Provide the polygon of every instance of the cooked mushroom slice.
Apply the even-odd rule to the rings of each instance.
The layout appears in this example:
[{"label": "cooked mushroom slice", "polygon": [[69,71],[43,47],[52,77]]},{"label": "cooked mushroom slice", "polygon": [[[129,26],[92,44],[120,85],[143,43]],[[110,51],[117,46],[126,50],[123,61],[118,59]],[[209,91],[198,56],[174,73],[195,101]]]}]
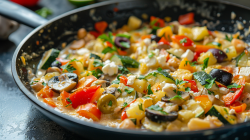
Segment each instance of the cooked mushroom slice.
[{"label": "cooked mushroom slice", "polygon": [[182,93],[181,96],[175,96],[171,98],[167,97],[166,96],[162,97],[161,101],[168,103],[173,103],[179,105],[180,105],[184,102],[190,98],[190,97],[189,93],[185,92],[180,92]]},{"label": "cooked mushroom slice", "polygon": [[108,87],[110,84],[110,80],[98,80],[94,81],[91,85],[91,86],[102,85],[103,88]]},{"label": "cooked mushroom slice", "polygon": [[166,44],[160,43],[158,43],[156,49],[160,49],[158,50],[164,49],[164,50],[172,48],[171,47],[171,46]]},{"label": "cooked mushroom slice", "polygon": [[39,91],[43,88],[44,88],[44,84],[43,86],[42,82],[32,82],[34,83],[30,86],[32,87],[34,91],[38,92]]},{"label": "cooked mushroom slice", "polygon": [[115,108],[116,108],[117,104],[117,101],[115,96],[111,94],[103,94],[99,99],[97,105],[100,111],[105,114],[113,113]]},{"label": "cooked mushroom slice", "polygon": [[78,80],[78,76],[76,74],[72,73],[64,73],[59,76],[55,76],[51,78],[48,82],[48,86],[54,90],[54,91],[59,93],[63,91],[70,92],[77,84]]},{"label": "cooked mushroom slice", "polygon": [[[120,93],[116,90],[118,89],[114,87],[108,87],[110,88],[106,88],[106,90],[102,93],[105,94],[111,94],[115,96],[116,98],[120,96]],[[119,93],[119,95],[117,94]]]},{"label": "cooked mushroom slice", "polygon": [[57,72],[61,74],[62,72],[62,70],[57,67],[49,67],[46,71],[46,75],[48,73]]},{"label": "cooked mushroom slice", "polygon": [[176,118],[177,120],[178,114],[176,111],[169,112],[169,113],[162,111],[151,110],[147,108],[145,109],[146,113],[146,117],[149,119],[154,122],[159,122],[174,121]]}]

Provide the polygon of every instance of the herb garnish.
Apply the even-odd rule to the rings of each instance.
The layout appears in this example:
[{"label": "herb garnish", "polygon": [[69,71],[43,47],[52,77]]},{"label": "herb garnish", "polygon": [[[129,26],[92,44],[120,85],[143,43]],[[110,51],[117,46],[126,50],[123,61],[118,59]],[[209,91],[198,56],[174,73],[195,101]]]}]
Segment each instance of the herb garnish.
[{"label": "herb garnish", "polygon": [[44,82],[42,82],[42,85],[44,86],[48,85]]},{"label": "herb garnish", "polygon": [[185,83],[189,83],[186,81],[182,81],[184,80],[178,81],[180,80],[176,79],[175,84],[177,85],[181,85]]},{"label": "herb garnish", "polygon": [[120,42],[120,45],[126,48],[130,48],[130,44],[127,42]]},{"label": "herb garnish", "polygon": [[125,67],[118,65],[118,70],[120,70],[122,74],[127,74],[131,72]]},{"label": "herb garnish", "polygon": [[140,75],[137,79],[143,80],[141,79],[146,79],[144,75]]},{"label": "herb garnish", "polygon": [[77,69],[73,67],[72,64],[69,63],[76,61],[80,61],[76,59],[73,59],[70,61],[65,65],[61,66],[61,67],[63,70],[63,72],[66,70],[71,73]]},{"label": "herb garnish", "polygon": [[71,102],[70,98],[66,98],[66,102],[67,101],[70,103],[64,107],[67,107],[72,104],[72,100]]},{"label": "herb garnish", "polygon": [[227,33],[225,36],[225,40],[227,40],[231,42],[233,38],[231,34],[231,37],[228,37]]},{"label": "herb garnish", "polygon": [[184,38],[180,40],[181,45],[183,43],[187,43],[187,38]]},{"label": "herb garnish", "polygon": [[152,52],[147,56],[150,58],[152,58],[154,55],[154,53]]},{"label": "herb garnish", "polygon": [[92,75],[96,77],[96,78],[100,78],[103,73],[100,69],[96,69],[96,70],[91,71]]},{"label": "herb garnish", "polygon": [[138,105],[139,109],[143,111],[144,111],[142,105],[142,103]]},{"label": "herb garnish", "polygon": [[128,106],[128,103],[126,102],[124,102],[122,108],[124,108]]},{"label": "herb garnish", "polygon": [[164,109],[158,106],[160,105],[150,105],[152,106],[148,107],[148,109],[158,111],[162,111]]},{"label": "herb garnish", "polygon": [[131,94],[134,90],[135,89],[127,86],[126,86],[124,90],[126,92],[129,94]]},{"label": "herb garnish", "polygon": [[208,67],[209,57],[207,58],[203,61],[203,65],[202,70],[204,70]]},{"label": "herb garnish", "polygon": [[241,85],[239,85],[235,83],[232,84],[227,86],[227,88],[231,89],[232,88],[241,88]]},{"label": "herb garnish", "polygon": [[149,95],[153,94],[153,91],[151,89],[151,85],[149,84],[147,88],[147,94]]},{"label": "herb garnish", "polygon": [[118,88],[117,91],[120,93],[122,93],[121,89]]},{"label": "herb garnish", "polygon": [[98,67],[102,66],[103,68],[104,64],[101,62],[100,61],[100,60],[95,59],[93,63],[94,67]]},{"label": "herb garnish", "polygon": [[108,106],[112,106],[112,101],[110,100],[108,104]]},{"label": "herb garnish", "polygon": [[187,92],[191,91],[191,89],[192,88],[188,87],[186,88],[185,89],[186,93]]}]

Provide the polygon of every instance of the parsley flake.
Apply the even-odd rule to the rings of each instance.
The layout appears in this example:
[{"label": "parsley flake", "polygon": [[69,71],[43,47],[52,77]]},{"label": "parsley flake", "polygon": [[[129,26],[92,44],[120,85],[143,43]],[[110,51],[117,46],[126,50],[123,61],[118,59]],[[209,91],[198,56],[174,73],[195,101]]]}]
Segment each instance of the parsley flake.
[{"label": "parsley flake", "polygon": [[115,52],[116,50],[112,48],[109,47],[105,48],[102,52],[103,54]]},{"label": "parsley flake", "polygon": [[128,103],[126,102],[124,102],[122,108],[124,108],[128,106]]},{"label": "parsley flake", "polygon": [[191,88],[187,87],[188,88],[185,88],[186,93],[187,92],[191,91]]},{"label": "parsley flake", "polygon": [[180,40],[181,45],[183,43],[187,43],[187,38],[184,38]]},{"label": "parsley flake", "polygon": [[138,105],[139,109],[143,111],[144,111],[142,105],[142,103]]},{"label": "parsley flake", "polygon": [[65,70],[68,71],[70,73],[71,73],[77,69],[73,67],[72,64],[69,63],[76,61],[80,61],[76,59],[74,59],[70,61],[65,65],[61,66],[62,70],[63,68],[63,73]]},{"label": "parsley flake", "polygon": [[227,86],[227,88],[231,89],[232,88],[241,88],[241,85],[239,85],[235,83],[232,84]]},{"label": "parsley flake", "polygon": [[42,85],[44,86],[48,85],[44,82],[42,82]]},{"label": "parsley flake", "polygon": [[103,73],[100,69],[96,69],[96,70],[91,71],[92,75],[96,77],[96,78],[100,78]]},{"label": "parsley flake", "polygon": [[147,88],[147,94],[149,95],[153,94],[153,91],[151,89],[151,85],[149,84]]},{"label": "parsley flake", "polygon": [[118,88],[117,91],[120,93],[122,93],[121,89]]},{"label": "parsley flake", "polygon": [[125,67],[118,65],[118,70],[121,71],[122,74],[127,74],[131,72]]},{"label": "parsley flake", "polygon": [[112,106],[113,101],[112,103],[111,99],[108,104],[108,106]]},{"label": "parsley flake", "polygon": [[231,37],[228,37],[227,33],[225,36],[225,40],[227,40],[231,42],[233,38],[231,34]]},{"label": "parsley flake", "polygon": [[130,44],[127,42],[120,42],[120,45],[126,48],[130,48]]},{"label": "parsley flake", "polygon": [[102,66],[103,68],[104,64],[101,62],[100,61],[100,60],[95,59],[93,63],[94,67],[98,67]]},{"label": "parsley flake", "polygon": [[202,70],[204,70],[208,67],[209,57],[207,58],[203,61],[203,65]]},{"label": "parsley flake", "polygon": [[212,79],[208,79],[204,80],[209,84],[205,84],[205,88],[209,89],[212,88],[212,87],[215,82],[215,80],[216,78]]},{"label": "parsley flake", "polygon": [[154,55],[154,53],[152,52],[147,56],[150,58],[152,58]]},{"label": "parsley flake", "polygon": [[71,102],[70,98],[66,98],[66,101],[70,103],[64,107],[67,107],[72,104],[72,100]]},{"label": "parsley flake", "polygon": [[226,108],[224,108],[224,111],[228,114],[229,114]]},{"label": "parsley flake", "polygon": [[158,105],[150,105],[152,106],[148,107],[148,109],[158,111],[162,111],[164,109],[162,108]]},{"label": "parsley flake", "polygon": [[129,94],[130,94],[135,90],[133,88],[126,86],[124,90],[126,92]]},{"label": "parsley flake", "polygon": [[144,75],[140,75],[137,79],[143,80],[141,79],[146,79]]}]

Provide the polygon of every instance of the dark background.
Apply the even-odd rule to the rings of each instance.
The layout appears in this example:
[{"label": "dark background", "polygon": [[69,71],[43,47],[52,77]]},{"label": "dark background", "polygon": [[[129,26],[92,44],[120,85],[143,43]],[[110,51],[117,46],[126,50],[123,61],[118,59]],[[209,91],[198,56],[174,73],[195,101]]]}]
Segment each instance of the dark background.
[{"label": "dark background", "polygon": [[[21,25],[18,30],[10,35],[9,40],[1,41],[0,39],[0,140],[22,140],[26,139],[31,140],[56,140],[79,139],[84,139],[69,131],[61,127],[46,117],[37,110],[32,104],[23,94],[18,88],[13,79],[11,73],[11,59],[16,47],[27,34],[33,30],[27,26]],[[48,17],[50,19],[54,17],[70,10],[74,9],[75,7],[68,3],[67,0],[40,0],[39,6],[43,7],[45,6],[53,10],[53,15]],[[250,0],[227,0],[229,1],[244,5],[250,7]],[[232,140],[249,140],[250,138],[244,136],[238,137],[233,137]]]}]

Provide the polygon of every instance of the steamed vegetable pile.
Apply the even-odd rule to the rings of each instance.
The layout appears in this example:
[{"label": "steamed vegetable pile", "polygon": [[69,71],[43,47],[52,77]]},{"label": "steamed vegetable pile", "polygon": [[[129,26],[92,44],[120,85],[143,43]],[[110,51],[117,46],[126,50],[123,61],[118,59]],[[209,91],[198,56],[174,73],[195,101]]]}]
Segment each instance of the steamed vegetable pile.
[{"label": "steamed vegetable pile", "polygon": [[95,31],[87,31],[83,28],[78,30],[77,39],[62,50],[52,49],[45,52],[41,61],[38,67],[38,72],[35,77],[31,80],[31,86],[34,90],[38,99],[61,112],[84,120],[96,122],[107,126],[125,129],[146,129],[158,132],[161,131],[183,131],[207,129],[231,125],[247,121],[250,117],[249,107],[250,105],[250,70],[249,49],[247,44],[239,38],[239,34],[228,34],[216,31],[209,31],[206,26],[205,28],[194,22],[194,13],[179,16],[179,21],[167,22],[163,19],[157,17],[151,16],[148,24],[142,22],[139,18],[132,16],[128,19],[128,24],[112,32],[105,32],[109,24],[103,20],[95,24]]}]

